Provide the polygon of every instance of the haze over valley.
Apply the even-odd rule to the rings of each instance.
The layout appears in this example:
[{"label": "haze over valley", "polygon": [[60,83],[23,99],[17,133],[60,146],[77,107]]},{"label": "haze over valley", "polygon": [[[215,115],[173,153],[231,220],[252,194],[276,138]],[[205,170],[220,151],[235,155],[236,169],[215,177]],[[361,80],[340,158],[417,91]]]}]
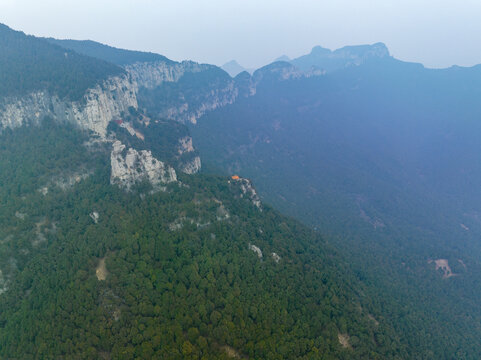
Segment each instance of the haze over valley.
[{"label": "haze over valley", "polygon": [[[172,60],[169,54],[138,50],[153,33],[141,33],[137,50],[124,49],[115,43],[57,38],[58,30],[33,36],[0,23],[0,358],[11,359],[416,359],[479,359],[481,354],[481,196],[481,65],[432,67],[398,58],[382,37],[359,46],[357,41],[329,49],[316,42],[302,55],[287,38],[274,57],[267,47],[254,62],[237,50],[226,56],[212,50],[220,66],[191,60]],[[190,44],[193,57],[201,58],[209,53]],[[9,15],[13,5],[0,3]],[[265,13],[261,5],[252,20]],[[438,58],[437,65],[452,61]],[[140,3],[139,13],[148,5]]]}]

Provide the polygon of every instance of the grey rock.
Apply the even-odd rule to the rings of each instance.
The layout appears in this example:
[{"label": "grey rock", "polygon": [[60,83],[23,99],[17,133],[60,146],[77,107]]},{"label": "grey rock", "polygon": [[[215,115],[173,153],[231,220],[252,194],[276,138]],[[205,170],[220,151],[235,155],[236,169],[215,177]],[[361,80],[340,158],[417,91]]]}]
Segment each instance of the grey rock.
[{"label": "grey rock", "polygon": [[175,170],[171,167],[153,157],[151,152],[146,150],[138,151],[131,148],[124,152],[126,148],[120,141],[114,141],[113,148],[111,154],[111,183],[116,184],[129,191],[133,185],[147,179],[153,186],[158,188],[160,184],[165,184],[178,181]]}]

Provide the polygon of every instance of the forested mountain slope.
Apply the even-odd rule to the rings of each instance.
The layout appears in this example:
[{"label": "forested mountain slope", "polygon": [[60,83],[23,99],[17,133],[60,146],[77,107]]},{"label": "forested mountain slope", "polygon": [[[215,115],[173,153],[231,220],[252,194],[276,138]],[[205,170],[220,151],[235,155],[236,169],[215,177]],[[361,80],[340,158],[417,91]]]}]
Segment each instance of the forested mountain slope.
[{"label": "forested mountain slope", "polygon": [[42,40],[11,29],[4,25],[0,24],[0,73],[0,97],[9,96],[21,96],[38,91],[47,91],[54,95],[71,100],[79,100],[88,88],[92,88],[110,76],[122,74],[123,70],[118,66],[70,51]]},{"label": "forested mountain slope", "polygon": [[[49,56],[37,58],[35,78],[42,79],[25,87],[21,76],[11,77],[12,98],[0,97],[0,358],[136,358],[383,359],[479,359],[481,334],[480,289],[478,176],[479,88],[479,69],[426,70],[422,66],[395,61],[381,44],[304,57],[304,70],[279,60],[252,75],[241,73],[234,80],[216,66],[188,62],[173,62],[160,55],[115,49],[98,43],[37,39],[6,29],[0,36],[10,57],[3,57],[8,66],[24,53],[23,44]],[[115,72],[88,70],[91,81],[67,89],[49,62],[69,73],[69,54],[95,67],[105,66]],[[262,197],[277,208],[317,228],[318,233],[260,203],[255,189],[245,177],[252,178]],[[199,154],[223,174],[201,175]],[[192,127],[194,142],[184,124],[200,121]],[[70,74],[82,75],[76,60]],[[11,35],[22,41],[8,42]]]},{"label": "forested mountain slope", "polygon": [[477,358],[481,352],[481,313],[479,309],[481,266],[480,225],[479,221],[481,168],[479,135],[481,131],[479,100],[481,89],[481,71],[479,67],[430,70],[418,64],[404,63],[390,57],[373,57],[354,65],[340,67],[320,76],[276,80],[262,73],[270,73],[271,67],[258,70],[253,77],[269,79],[258,83],[256,95],[206,115],[190,130],[207,167],[252,178],[264,200],[281,210],[338,239],[334,242],[346,251],[361,279],[373,285],[371,296],[382,295],[386,313],[390,313],[397,330],[413,349],[440,358]]},{"label": "forested mountain slope", "polygon": [[[140,70],[123,70],[107,63],[120,74],[77,88],[76,98],[60,97],[65,85],[57,76],[47,77],[51,71],[48,62],[64,64],[66,73],[71,68],[60,59],[79,56],[42,40],[14,33],[22,41],[9,43],[10,30],[0,36],[12,58],[5,60],[8,65],[23,54],[23,42],[50,56],[37,58],[35,76],[45,80],[27,90],[54,92],[50,95],[32,95],[19,90],[13,98],[1,97],[0,125],[0,358],[95,358],[222,359],[233,358],[286,359],[362,359],[405,358],[413,355],[381,312],[380,304],[366,296],[365,284],[356,277],[343,257],[319,234],[259,202],[255,189],[248,179],[195,174],[201,166],[186,126],[158,116],[138,107],[137,96],[142,87],[154,89],[165,82],[181,82],[175,91],[193,94],[189,102],[196,100],[193,90],[211,86],[210,69],[221,78],[225,75],[214,67],[191,63],[154,65],[146,62]],[[12,77],[11,88],[23,89],[22,77]],[[94,64],[106,64],[94,59],[81,56]],[[198,103],[206,111],[207,104]]]},{"label": "forested mountain slope", "polygon": [[89,40],[80,41],[76,40],[62,40],[51,38],[44,39],[51,43],[74,51],[78,53],[103,60],[116,65],[123,66],[131,65],[138,62],[154,62],[159,61],[171,63],[175,63],[164,56],[158,54],[152,53],[120,49]]},{"label": "forested mountain slope", "polygon": [[[408,354],[383,318],[370,319],[379,309],[362,295],[364,286],[357,281],[342,258],[318,235],[296,222],[281,216],[265,205],[259,210],[243,193],[241,183],[221,177],[195,175],[182,177],[163,191],[151,195],[149,183],[140,184],[130,193],[109,184],[108,149],[101,143],[93,145],[85,134],[46,120],[42,127],[25,127],[0,135],[1,205],[0,210],[1,268],[4,280],[0,303],[0,356],[7,358],[52,357],[107,358],[227,358],[227,353],[236,353],[243,357],[272,359],[291,358],[404,358]],[[52,183],[52,178],[63,178],[80,169],[88,176],[77,175],[76,180],[63,187],[63,182]],[[339,342],[340,336],[347,345],[344,349]],[[41,191],[49,183],[48,191]]]}]

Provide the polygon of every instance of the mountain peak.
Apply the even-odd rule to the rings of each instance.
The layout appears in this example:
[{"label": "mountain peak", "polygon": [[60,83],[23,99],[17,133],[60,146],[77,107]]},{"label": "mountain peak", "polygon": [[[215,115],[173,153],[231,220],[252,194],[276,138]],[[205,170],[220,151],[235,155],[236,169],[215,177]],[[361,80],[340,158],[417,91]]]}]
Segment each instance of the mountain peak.
[{"label": "mountain peak", "polygon": [[224,66],[241,66],[236,60],[232,60],[228,62],[223,65]]},{"label": "mountain peak", "polygon": [[274,60],[274,62],[284,61],[285,62],[289,62],[291,60],[287,55],[283,55],[279,57]]},{"label": "mountain peak", "polygon": [[365,58],[371,58],[376,57],[381,58],[390,56],[389,50],[385,44],[381,42],[370,45],[366,45],[346,46],[342,48],[335,50],[332,54],[343,56],[348,56],[352,57],[355,56]]},{"label": "mountain peak", "polygon": [[383,57],[390,56],[389,50],[385,44],[381,42],[370,45],[362,45],[346,46],[333,51],[329,49],[318,46],[313,47],[309,56],[324,57]]},{"label": "mountain peak", "polygon": [[242,66],[235,60],[232,60],[228,62],[221,66],[221,68],[225,71],[232,77],[234,77],[240,73],[244,71],[246,71],[246,69]]},{"label": "mountain peak", "polygon": [[330,49],[324,48],[318,45],[318,46],[313,47],[311,51],[311,55],[320,56],[324,55],[328,55],[332,53],[332,52]]},{"label": "mountain peak", "polygon": [[300,57],[290,62],[305,72],[313,67],[321,69],[324,71],[329,72],[349,66],[358,66],[371,59],[378,58],[386,58],[390,57],[389,50],[385,44],[380,42],[370,45],[365,45],[347,46],[333,51],[329,49],[318,46],[314,47],[309,54]]}]

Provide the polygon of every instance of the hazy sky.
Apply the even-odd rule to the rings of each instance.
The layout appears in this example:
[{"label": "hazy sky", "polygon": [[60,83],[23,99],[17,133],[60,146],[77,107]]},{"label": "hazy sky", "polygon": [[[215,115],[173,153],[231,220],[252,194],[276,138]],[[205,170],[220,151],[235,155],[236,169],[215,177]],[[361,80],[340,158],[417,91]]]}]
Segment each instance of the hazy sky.
[{"label": "hazy sky", "polygon": [[286,0],[83,0],[0,0],[0,21],[15,29],[39,36],[50,36],[59,38],[92,39],[118,47],[158,52],[175,60],[188,59],[220,65],[232,59],[238,60],[245,67],[256,67],[266,64],[282,54],[294,57],[307,53],[315,44],[334,49],[347,45],[384,42],[395,57],[405,60],[421,62],[430,67],[444,67],[456,64],[466,66],[481,63],[481,0]]}]

